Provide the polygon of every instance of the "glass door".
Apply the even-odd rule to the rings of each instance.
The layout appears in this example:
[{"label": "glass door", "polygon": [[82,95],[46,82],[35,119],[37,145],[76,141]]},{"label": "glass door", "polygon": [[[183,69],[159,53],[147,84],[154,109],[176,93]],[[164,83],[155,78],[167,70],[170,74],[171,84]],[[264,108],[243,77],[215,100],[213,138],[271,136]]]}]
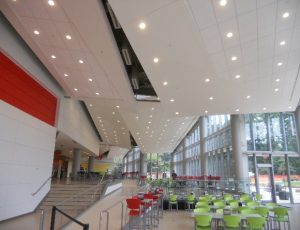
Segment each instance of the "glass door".
[{"label": "glass door", "polygon": [[260,193],[262,196],[262,200],[265,201],[272,201],[272,191],[271,174],[272,167],[267,166],[258,164],[258,184]]}]

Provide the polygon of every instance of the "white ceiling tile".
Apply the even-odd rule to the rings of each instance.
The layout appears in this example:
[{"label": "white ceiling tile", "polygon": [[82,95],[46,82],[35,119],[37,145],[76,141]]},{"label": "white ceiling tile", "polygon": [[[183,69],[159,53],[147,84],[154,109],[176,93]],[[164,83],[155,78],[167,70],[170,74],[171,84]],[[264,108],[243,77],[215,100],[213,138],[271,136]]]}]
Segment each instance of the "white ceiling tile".
[{"label": "white ceiling tile", "polygon": [[204,29],[204,28],[212,26],[216,24],[216,20],[213,7],[212,2],[211,0],[201,0],[203,1],[195,0],[189,0],[189,3],[196,19],[197,21],[197,23],[200,29]]},{"label": "white ceiling tile", "polygon": [[259,61],[258,60],[258,45],[256,40],[253,40],[253,41],[246,43],[245,42],[242,46],[242,53],[243,63],[246,64],[247,64]]},{"label": "white ceiling tile", "polygon": [[275,0],[256,0],[257,4],[257,8],[261,8],[271,4],[275,3]]},{"label": "white ceiling tile", "polygon": [[210,57],[210,59],[214,68],[214,71],[217,73],[227,72],[228,71],[227,66],[227,62],[225,56],[226,55],[222,52],[215,54],[211,54]]},{"label": "white ceiling tile", "polygon": [[219,31],[217,26],[214,26],[210,27],[201,31],[202,38],[204,42],[208,53],[216,53],[222,51],[223,47],[222,48],[222,43],[219,35]]},{"label": "white ceiling tile", "polygon": [[242,15],[238,16],[239,34],[240,38],[240,42],[243,43],[256,39],[257,39],[257,18],[256,11],[252,11],[252,12]]},{"label": "white ceiling tile", "polygon": [[294,51],[293,51],[289,53],[287,67],[286,67],[288,70],[293,69],[295,69],[299,67],[300,65],[300,51],[299,49]]},{"label": "white ceiling tile", "polygon": [[238,14],[239,15],[247,13],[250,11],[256,10],[256,1],[254,0],[235,0],[236,7]]},{"label": "white ceiling tile", "polygon": [[276,4],[272,4],[258,9],[258,37],[261,37],[275,33],[276,17]]},{"label": "white ceiling tile", "polygon": [[258,63],[254,62],[254,63],[244,65],[243,68],[242,75],[243,73],[242,79],[246,79],[244,81],[246,82],[256,80],[254,79],[259,79]]},{"label": "white ceiling tile", "polygon": [[286,44],[291,48],[289,49],[295,49],[295,50],[300,48],[300,27],[296,28],[295,28],[291,39],[291,43],[290,44]]},{"label": "white ceiling tile", "polygon": [[233,0],[227,0],[227,3],[225,7],[219,5],[220,0],[213,0],[214,7],[217,19],[218,22],[222,21],[227,20],[233,17],[235,17],[235,13],[234,2]]},{"label": "white ceiling tile", "polygon": [[[236,18],[233,18],[226,21],[224,21],[219,23],[220,33],[222,37],[223,41],[223,44],[225,49],[239,45],[239,32],[237,23]],[[234,33],[232,34],[234,35],[230,38],[229,38],[226,36],[228,32]]]},{"label": "white ceiling tile", "polygon": [[[297,0],[290,0],[288,1],[278,1],[277,16],[277,31],[289,29],[293,28],[295,22],[298,23],[294,20],[296,19],[296,14],[297,4],[299,4],[299,1]],[[285,19],[281,17],[286,12],[290,13],[289,14],[289,17]]]},{"label": "white ceiling tile", "polygon": [[266,76],[271,76],[273,73],[273,59],[271,58],[267,59],[265,59],[260,61],[259,64],[259,74],[260,78],[262,78]]},{"label": "white ceiling tile", "polygon": [[259,60],[262,60],[267,59],[272,57],[274,53],[274,45],[275,39],[274,35],[270,35],[259,39],[258,42],[258,48],[259,56]]}]

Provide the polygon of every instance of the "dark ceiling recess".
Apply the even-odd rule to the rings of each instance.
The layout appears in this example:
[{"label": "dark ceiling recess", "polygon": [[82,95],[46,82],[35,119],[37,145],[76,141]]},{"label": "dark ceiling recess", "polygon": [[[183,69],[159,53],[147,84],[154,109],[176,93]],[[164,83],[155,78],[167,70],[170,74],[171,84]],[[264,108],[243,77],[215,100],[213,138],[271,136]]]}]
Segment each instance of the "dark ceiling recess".
[{"label": "dark ceiling recess", "polygon": [[143,68],[139,61],[128,40],[120,24],[107,0],[102,0],[103,4],[115,38],[117,44],[124,63],[133,92],[137,101],[146,101],[159,102],[159,99],[154,89]]},{"label": "dark ceiling recess", "polygon": [[130,137],[131,147],[133,147],[138,146],[138,145],[133,137],[131,133],[130,132]]}]

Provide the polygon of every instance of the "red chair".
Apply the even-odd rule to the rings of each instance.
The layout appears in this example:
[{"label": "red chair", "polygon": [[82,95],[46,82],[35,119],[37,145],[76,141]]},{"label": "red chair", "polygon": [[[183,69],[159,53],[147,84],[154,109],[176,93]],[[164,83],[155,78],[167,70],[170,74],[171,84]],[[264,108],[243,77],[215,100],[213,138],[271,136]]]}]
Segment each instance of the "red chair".
[{"label": "red chair", "polygon": [[[126,212],[130,218],[128,224],[129,229],[132,229],[130,225],[132,221],[130,219],[133,218],[138,217],[139,219],[139,228],[140,228],[142,223],[144,223],[144,212],[142,206],[141,200],[134,198],[128,198],[127,200],[126,198],[127,208],[129,211],[130,212]],[[127,220],[125,219],[125,224]],[[128,216],[126,214],[126,216],[125,218]]]},{"label": "red chair", "polygon": [[153,195],[150,191],[149,193],[145,194],[144,195],[144,199],[146,199],[153,200],[149,203],[145,204],[146,209],[151,207],[151,225],[152,223],[153,216],[155,218],[153,219],[157,221],[157,227],[159,223],[159,207],[158,196]]}]

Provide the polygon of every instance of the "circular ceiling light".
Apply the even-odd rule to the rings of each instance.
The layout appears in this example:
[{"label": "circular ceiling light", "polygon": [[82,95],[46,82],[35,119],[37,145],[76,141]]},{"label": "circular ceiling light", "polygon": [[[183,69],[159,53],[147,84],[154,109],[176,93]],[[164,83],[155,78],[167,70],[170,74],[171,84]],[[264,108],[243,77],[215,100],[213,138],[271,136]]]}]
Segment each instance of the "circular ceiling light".
[{"label": "circular ceiling light", "polygon": [[65,39],[71,40],[73,38],[69,35],[64,36],[67,38]]},{"label": "circular ceiling light", "polygon": [[165,81],[164,83],[163,81],[163,85],[165,85],[165,86],[169,83]]},{"label": "circular ceiling light", "polygon": [[238,79],[240,78],[240,75],[236,75],[235,78]]},{"label": "circular ceiling light", "polygon": [[37,30],[34,30],[34,34],[39,35],[41,33]]},{"label": "circular ceiling light", "polygon": [[53,6],[55,5],[55,2],[52,0],[48,0],[48,5]]},{"label": "circular ceiling light", "polygon": [[159,59],[158,58],[154,58],[153,61],[154,63],[158,63],[159,61]]},{"label": "circular ceiling light", "polygon": [[235,57],[234,55],[231,59],[232,61],[236,61],[237,59],[236,55]]},{"label": "circular ceiling light", "polygon": [[233,33],[231,32],[229,32],[225,35],[229,38],[233,37]]},{"label": "circular ceiling light", "polygon": [[283,12],[282,18],[288,18],[289,16],[289,12],[285,12],[284,14]]},{"label": "circular ceiling light", "polygon": [[222,6],[226,6],[227,4],[227,0],[221,0],[220,2],[219,0],[219,5]]},{"label": "circular ceiling light", "polygon": [[284,64],[282,62],[278,62],[277,65],[278,66],[282,66]]},{"label": "circular ceiling light", "polygon": [[280,44],[280,46],[283,46],[287,43],[285,41],[281,41]]},{"label": "circular ceiling light", "polygon": [[146,24],[143,22],[142,21],[139,25],[139,27],[142,31],[143,30],[146,28]]},{"label": "circular ceiling light", "polygon": [[210,82],[210,79],[208,78],[206,78],[205,81],[205,82],[209,83],[207,82]]}]

